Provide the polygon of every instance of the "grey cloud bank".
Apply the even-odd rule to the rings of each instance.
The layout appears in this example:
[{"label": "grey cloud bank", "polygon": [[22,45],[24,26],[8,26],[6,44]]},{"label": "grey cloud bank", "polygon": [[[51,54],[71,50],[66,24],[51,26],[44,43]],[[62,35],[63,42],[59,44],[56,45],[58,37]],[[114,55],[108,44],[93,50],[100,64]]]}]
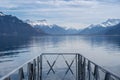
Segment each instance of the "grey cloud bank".
[{"label": "grey cloud bank", "polygon": [[77,28],[82,28],[87,26],[91,24],[96,24],[106,20],[106,19],[111,18],[120,18],[120,4],[119,6],[120,2],[119,0],[13,0],[2,0],[0,3],[0,11],[17,16],[22,19],[24,20],[27,19],[31,19],[35,20],[42,19],[47,19],[49,23],[54,24],[54,23],[57,24],[64,26],[72,27]]}]

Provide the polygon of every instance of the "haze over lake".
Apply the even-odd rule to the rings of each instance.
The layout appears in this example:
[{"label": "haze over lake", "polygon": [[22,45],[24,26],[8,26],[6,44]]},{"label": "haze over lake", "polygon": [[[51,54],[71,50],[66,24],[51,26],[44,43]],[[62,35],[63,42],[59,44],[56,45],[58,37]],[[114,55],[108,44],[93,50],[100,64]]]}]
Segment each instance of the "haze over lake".
[{"label": "haze over lake", "polygon": [[9,72],[13,70],[24,63],[38,55],[39,55],[42,53],[59,53],[67,53],[71,52],[75,53],[79,53],[93,61],[103,67],[110,71],[116,73],[114,74],[120,75],[119,69],[120,71],[120,65],[119,61],[120,57],[120,37],[118,36],[41,36],[39,37],[0,37],[0,77],[1,77]]}]

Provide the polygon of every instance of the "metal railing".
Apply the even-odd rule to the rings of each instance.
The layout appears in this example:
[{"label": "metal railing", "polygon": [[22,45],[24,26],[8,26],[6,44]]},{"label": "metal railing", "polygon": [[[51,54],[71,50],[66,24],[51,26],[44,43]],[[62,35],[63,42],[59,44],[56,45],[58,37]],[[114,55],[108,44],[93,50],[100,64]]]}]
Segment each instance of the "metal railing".
[{"label": "metal railing", "polygon": [[119,77],[108,71],[91,61],[80,54],[74,53],[44,53],[40,55],[24,64],[18,68],[11,72],[7,75],[1,78],[0,80],[120,80],[120,77]]}]

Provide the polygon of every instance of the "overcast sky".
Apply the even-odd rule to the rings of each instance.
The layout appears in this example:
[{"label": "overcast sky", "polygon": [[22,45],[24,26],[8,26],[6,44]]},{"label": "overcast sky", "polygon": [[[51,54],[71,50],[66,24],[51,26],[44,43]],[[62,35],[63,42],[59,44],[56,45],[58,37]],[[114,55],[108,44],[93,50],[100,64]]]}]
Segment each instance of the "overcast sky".
[{"label": "overcast sky", "polygon": [[27,19],[36,20],[46,19],[47,20],[49,24],[57,24],[63,26],[71,27],[80,28],[86,27],[87,25],[100,23],[110,18],[120,18],[120,0],[0,0],[0,11],[1,11],[7,14],[11,14],[16,16],[23,20]]}]

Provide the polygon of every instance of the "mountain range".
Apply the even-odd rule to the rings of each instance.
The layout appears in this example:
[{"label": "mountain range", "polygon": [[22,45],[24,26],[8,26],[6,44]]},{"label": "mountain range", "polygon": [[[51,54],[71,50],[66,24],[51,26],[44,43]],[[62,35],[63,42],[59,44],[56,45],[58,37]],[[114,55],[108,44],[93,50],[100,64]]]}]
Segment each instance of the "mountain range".
[{"label": "mountain range", "polygon": [[26,36],[37,35],[41,35],[46,34],[41,30],[37,31],[37,30],[32,27],[30,27],[32,26],[24,22],[16,17],[11,15],[7,15],[1,12],[0,13],[0,35],[3,36],[10,36],[8,35],[19,36],[17,35],[22,36]]},{"label": "mountain range", "polygon": [[55,24],[49,25],[47,22],[47,20],[38,20],[36,21],[26,20],[26,23],[30,24],[32,27],[38,30],[40,29],[41,30],[48,34],[53,35],[69,35],[76,34],[80,31],[79,30],[70,28],[68,29]]},{"label": "mountain range", "polygon": [[3,36],[7,36],[12,35],[17,36],[21,35],[19,36],[25,36],[42,35],[120,35],[120,19],[109,19],[104,22],[103,22],[99,24],[95,24],[97,25],[92,24],[86,28],[82,29],[79,29],[67,28],[54,24],[51,25],[47,23],[47,20],[43,19],[44,20],[40,20],[32,21],[28,19],[29,20],[23,21],[21,20],[15,16],[9,15],[3,14],[5,13],[0,12],[0,37],[1,35]]},{"label": "mountain range", "polygon": [[94,25],[93,24],[82,30],[77,34],[88,35],[120,35],[120,32],[117,30],[120,30],[119,27],[120,29],[120,19],[109,19],[104,22],[100,24]]},{"label": "mountain range", "polygon": [[120,25],[120,19],[110,19],[106,20],[106,21],[99,24],[93,25],[95,24],[92,24],[86,28],[77,30],[78,29],[70,29],[72,28],[68,29],[64,28],[60,26],[53,24],[54,25],[49,25],[47,22],[47,20],[42,20],[32,21],[28,20],[25,22],[31,25],[31,26],[38,30],[40,29],[41,30],[48,34],[55,35],[69,35],[67,34],[71,35],[75,34],[80,35],[120,35],[119,28],[120,28],[119,23]]}]

